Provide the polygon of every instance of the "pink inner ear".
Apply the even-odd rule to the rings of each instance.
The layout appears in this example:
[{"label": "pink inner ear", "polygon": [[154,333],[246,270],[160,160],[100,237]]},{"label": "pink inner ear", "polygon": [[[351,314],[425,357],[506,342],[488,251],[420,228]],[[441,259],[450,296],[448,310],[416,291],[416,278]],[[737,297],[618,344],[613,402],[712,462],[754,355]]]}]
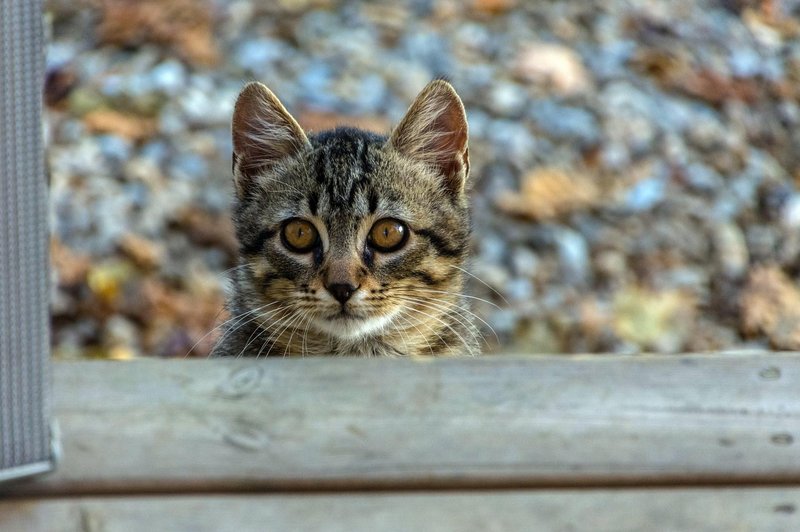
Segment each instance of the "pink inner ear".
[{"label": "pink inner ear", "polygon": [[431,153],[439,155],[440,164],[447,164],[459,159],[463,154],[466,149],[468,135],[466,124],[463,118],[463,114],[455,102],[451,102],[444,111],[437,118],[432,129],[438,132],[432,139],[432,144],[429,148]]}]

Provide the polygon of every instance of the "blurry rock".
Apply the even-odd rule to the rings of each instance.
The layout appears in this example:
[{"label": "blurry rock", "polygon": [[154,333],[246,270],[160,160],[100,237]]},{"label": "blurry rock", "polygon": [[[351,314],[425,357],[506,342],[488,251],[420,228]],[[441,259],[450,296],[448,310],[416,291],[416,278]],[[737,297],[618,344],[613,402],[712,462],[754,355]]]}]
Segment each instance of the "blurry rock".
[{"label": "blurry rock", "polygon": [[737,346],[740,340],[736,331],[729,327],[722,325],[707,317],[702,316],[698,316],[691,333],[687,341],[685,348],[688,352],[710,352],[728,349]]},{"label": "blurry rock", "polygon": [[800,229],[800,194],[795,193],[788,198],[781,210],[781,219],[782,225],[788,229],[796,231],[796,230]]},{"label": "blurry rock", "polygon": [[97,30],[99,39],[105,43],[128,47],[151,43],[169,46],[185,59],[197,65],[206,66],[216,63],[219,57],[213,34],[213,8],[207,1],[183,0],[97,0],[100,13],[100,20]]},{"label": "blurry rock", "polygon": [[504,291],[509,296],[509,300],[514,301],[530,301],[535,295],[534,287],[530,279],[522,277],[518,277],[510,280],[506,285]]},{"label": "blurry rock", "polygon": [[124,317],[119,315],[113,315],[106,321],[103,333],[103,343],[107,353],[108,358],[114,360],[128,360],[136,357],[140,355],[138,345],[139,330],[131,321]]},{"label": "blurry rock", "polygon": [[569,213],[593,207],[600,203],[600,192],[594,181],[579,174],[571,173],[555,168],[541,168],[533,171],[523,176],[520,193],[505,193],[499,197],[497,203],[499,208],[504,212],[511,215],[524,217],[534,220],[544,220],[553,219]]},{"label": "blurry rock", "polygon": [[745,238],[751,259],[754,263],[770,261],[777,250],[780,237],[776,228],[765,224],[750,224],[745,229]]},{"label": "blurry rock", "polygon": [[599,277],[608,282],[615,283],[622,283],[626,278],[628,273],[626,259],[625,255],[615,250],[604,250],[597,254],[593,262],[595,267],[596,272]]},{"label": "blurry rock", "polygon": [[562,228],[556,232],[555,241],[561,266],[561,272],[564,279],[571,285],[580,285],[586,283],[590,274],[589,250],[585,238],[579,233],[567,228]]},{"label": "blurry rock", "polygon": [[591,87],[591,81],[579,55],[572,49],[562,45],[546,43],[534,43],[523,47],[516,59],[514,71],[519,78],[534,83],[551,87],[557,92],[566,96],[586,92]]},{"label": "blurry rock", "polygon": [[173,59],[169,59],[159,64],[149,72],[149,82],[153,88],[172,96],[178,95],[186,86],[186,78],[187,76],[186,69],[182,63]]},{"label": "blurry rock", "polygon": [[546,321],[537,319],[529,320],[527,319],[520,322],[514,334],[514,338],[508,351],[530,354],[552,354],[562,352],[563,348],[557,334],[550,325]]},{"label": "blurry rock", "polygon": [[489,108],[497,115],[508,117],[519,117],[527,105],[527,94],[525,90],[518,85],[513,83],[500,81],[495,84],[490,91],[488,100]]},{"label": "blurry rock", "polygon": [[663,177],[657,176],[642,180],[638,182],[626,192],[623,203],[626,209],[635,212],[642,212],[652,209],[664,199],[666,190],[666,183]]},{"label": "blurry rock", "polygon": [[614,301],[614,330],[618,336],[647,350],[653,350],[661,352],[676,352],[682,349],[693,323],[695,312],[695,300],[681,291],[663,291],[657,292],[644,289],[631,287],[617,294]]},{"label": "blurry rock", "polygon": [[760,334],[766,334],[775,349],[800,350],[800,291],[795,282],[776,266],[763,265],[752,269],[740,298],[741,330],[743,334],[750,336]]},{"label": "blurry rock", "polygon": [[498,119],[491,122],[488,128],[489,137],[496,156],[502,158],[520,168],[526,168],[534,164],[536,153],[547,149],[540,145],[530,132],[526,125],[517,120],[505,119]]},{"label": "blurry rock", "polygon": [[157,130],[157,125],[154,119],[123,113],[109,109],[98,109],[89,112],[83,116],[84,123],[89,131],[95,133],[111,133],[135,141],[145,140],[153,136]]},{"label": "blurry rock", "polygon": [[715,254],[721,273],[726,276],[734,278],[739,277],[745,273],[749,263],[749,255],[744,235],[737,225],[730,223],[715,226],[712,233],[712,241]]},{"label": "blurry rock", "polygon": [[511,256],[511,260],[513,268],[517,275],[533,278],[537,273],[539,266],[539,260],[535,252],[526,247],[517,247],[513,249]]},{"label": "blurry rock", "polygon": [[528,113],[542,132],[548,136],[560,139],[576,139],[588,143],[597,141],[600,136],[596,119],[590,112],[582,108],[557,104],[551,100],[537,100],[530,105]]}]

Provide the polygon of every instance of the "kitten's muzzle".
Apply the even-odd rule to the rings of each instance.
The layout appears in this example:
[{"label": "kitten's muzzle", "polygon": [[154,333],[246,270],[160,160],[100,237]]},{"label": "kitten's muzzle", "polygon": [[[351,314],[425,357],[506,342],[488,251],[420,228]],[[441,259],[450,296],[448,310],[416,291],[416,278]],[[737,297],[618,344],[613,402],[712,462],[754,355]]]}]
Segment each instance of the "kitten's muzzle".
[{"label": "kitten's muzzle", "polygon": [[335,283],[326,286],[326,288],[333,297],[342,304],[344,304],[349,300],[352,295],[359,287],[346,283]]}]

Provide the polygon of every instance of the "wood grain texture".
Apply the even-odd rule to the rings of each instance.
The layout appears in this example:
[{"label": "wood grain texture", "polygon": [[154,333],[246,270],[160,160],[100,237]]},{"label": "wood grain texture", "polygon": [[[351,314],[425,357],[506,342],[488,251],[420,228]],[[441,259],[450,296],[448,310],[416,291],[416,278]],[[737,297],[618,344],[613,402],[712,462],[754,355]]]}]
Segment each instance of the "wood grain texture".
[{"label": "wood grain texture", "polygon": [[127,532],[143,530],[182,532],[313,531],[345,532],[373,531],[494,531],[507,530],[620,532],[681,531],[704,532],[733,531],[784,532],[800,529],[800,489],[660,490],[583,490],[474,492],[338,495],[279,495],[160,497],[125,497],[0,501],[0,530],[7,532]]},{"label": "wood grain texture", "polygon": [[474,359],[312,359],[102,362],[56,363],[54,410],[62,431],[63,459],[56,473],[14,488],[16,493],[68,494],[327,489],[511,487],[764,483],[800,483],[800,355],[770,355],[642,357],[486,357]]}]

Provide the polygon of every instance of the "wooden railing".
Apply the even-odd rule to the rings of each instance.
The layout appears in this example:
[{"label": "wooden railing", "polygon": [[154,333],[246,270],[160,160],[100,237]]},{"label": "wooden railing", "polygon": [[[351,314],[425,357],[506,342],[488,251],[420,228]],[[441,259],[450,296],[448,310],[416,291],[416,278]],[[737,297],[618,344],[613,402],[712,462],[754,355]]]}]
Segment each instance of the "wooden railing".
[{"label": "wooden railing", "polygon": [[0,531],[77,529],[82,530],[524,530],[800,530],[800,354],[732,355],[536,357],[502,356],[468,359],[312,359],[103,362],[56,363],[54,412],[62,431],[63,457],[55,474],[5,488],[0,503]]}]

